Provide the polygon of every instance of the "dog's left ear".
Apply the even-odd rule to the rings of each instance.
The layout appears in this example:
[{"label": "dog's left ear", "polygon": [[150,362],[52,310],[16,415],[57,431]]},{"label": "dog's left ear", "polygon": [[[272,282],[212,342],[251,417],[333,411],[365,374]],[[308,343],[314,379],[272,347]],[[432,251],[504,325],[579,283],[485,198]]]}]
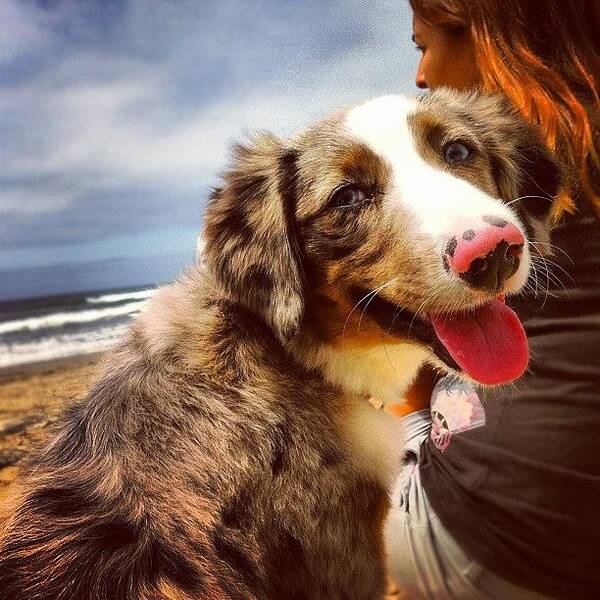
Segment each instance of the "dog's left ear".
[{"label": "dog's left ear", "polygon": [[277,138],[269,134],[262,134],[247,145],[239,145],[234,148],[232,166],[222,175],[223,185],[214,191],[205,214],[205,262],[229,296],[259,316],[272,328],[283,343],[289,342],[298,331],[304,312],[304,281],[301,258],[295,223],[297,152],[287,147]]},{"label": "dog's left ear", "polygon": [[546,223],[565,183],[564,171],[562,166],[543,140],[540,131],[524,119],[504,97],[494,97],[496,116],[490,121],[492,125],[486,133],[492,153],[491,159],[495,178],[502,199],[508,202],[514,202],[513,208],[528,220],[533,219],[541,223]]}]

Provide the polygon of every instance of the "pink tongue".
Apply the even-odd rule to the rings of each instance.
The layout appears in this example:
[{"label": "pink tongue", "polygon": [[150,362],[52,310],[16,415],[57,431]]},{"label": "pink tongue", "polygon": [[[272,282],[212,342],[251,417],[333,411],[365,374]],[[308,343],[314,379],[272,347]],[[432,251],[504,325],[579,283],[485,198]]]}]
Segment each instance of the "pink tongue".
[{"label": "pink tongue", "polygon": [[475,380],[488,385],[510,382],[522,375],[527,367],[529,355],[528,343],[524,329],[516,314],[501,301],[495,300],[471,312],[454,316],[428,315],[438,337],[458,365]]}]

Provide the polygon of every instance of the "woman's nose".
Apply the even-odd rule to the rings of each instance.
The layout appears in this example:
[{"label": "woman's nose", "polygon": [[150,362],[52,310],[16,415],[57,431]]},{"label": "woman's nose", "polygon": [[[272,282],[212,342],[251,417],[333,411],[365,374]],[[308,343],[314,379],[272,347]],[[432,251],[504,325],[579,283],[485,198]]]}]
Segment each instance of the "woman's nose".
[{"label": "woman's nose", "polygon": [[418,89],[427,89],[427,85],[425,77],[422,69],[420,65],[418,66],[415,82]]}]

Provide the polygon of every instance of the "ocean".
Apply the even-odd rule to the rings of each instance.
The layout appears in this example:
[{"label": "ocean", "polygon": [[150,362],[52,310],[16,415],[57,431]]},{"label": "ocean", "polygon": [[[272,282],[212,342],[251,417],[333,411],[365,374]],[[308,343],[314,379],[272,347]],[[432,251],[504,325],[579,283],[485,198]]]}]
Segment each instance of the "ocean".
[{"label": "ocean", "polygon": [[146,305],[155,288],[148,286],[96,292],[69,294],[30,299],[0,302],[0,370],[106,351],[112,347],[125,333],[132,320]]}]

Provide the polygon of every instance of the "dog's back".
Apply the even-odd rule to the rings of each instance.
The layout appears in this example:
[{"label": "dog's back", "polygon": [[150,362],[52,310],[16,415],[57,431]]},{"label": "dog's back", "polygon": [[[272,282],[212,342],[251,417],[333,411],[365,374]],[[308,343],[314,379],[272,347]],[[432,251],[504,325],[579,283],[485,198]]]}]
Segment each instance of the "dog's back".
[{"label": "dog's back", "polygon": [[[381,539],[372,517],[384,515],[386,502],[382,487],[356,474],[337,431],[334,413],[340,409],[340,399],[329,386],[299,367],[291,366],[268,329],[213,293],[187,302],[186,295],[199,290],[194,274],[159,298],[104,368],[104,374],[85,400],[69,410],[50,445],[29,466],[16,509],[7,526],[0,559],[0,598],[13,600],[65,598],[97,600],[179,598],[370,598],[382,594]],[[189,343],[202,350],[191,357],[182,350]],[[145,324],[152,326],[154,341],[146,336]]]}]

